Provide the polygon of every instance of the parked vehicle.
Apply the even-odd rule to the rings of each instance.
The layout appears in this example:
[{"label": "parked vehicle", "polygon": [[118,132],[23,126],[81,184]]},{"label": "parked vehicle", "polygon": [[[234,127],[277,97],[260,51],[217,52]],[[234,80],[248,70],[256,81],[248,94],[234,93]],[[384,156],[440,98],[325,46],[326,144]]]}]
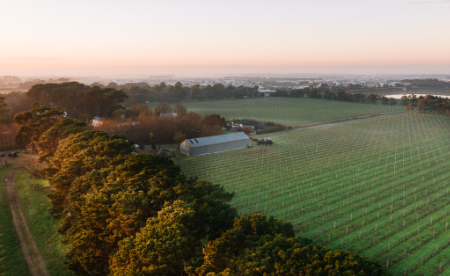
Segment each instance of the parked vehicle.
[{"label": "parked vehicle", "polygon": [[4,157],[6,155],[2,152],[0,152],[0,157]]}]

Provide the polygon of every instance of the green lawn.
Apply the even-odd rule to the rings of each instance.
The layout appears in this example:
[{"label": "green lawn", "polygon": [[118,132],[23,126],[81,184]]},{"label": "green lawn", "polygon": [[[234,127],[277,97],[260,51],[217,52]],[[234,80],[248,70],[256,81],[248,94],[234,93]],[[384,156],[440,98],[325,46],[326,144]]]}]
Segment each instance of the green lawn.
[{"label": "green lawn", "polygon": [[450,161],[449,157],[450,117],[433,115],[409,114],[397,114],[390,116],[326,125],[316,128],[291,131],[266,135],[274,141],[274,146],[257,146],[252,141],[253,148],[232,151],[196,157],[181,157],[176,160],[186,174],[222,184],[227,191],[235,191],[236,195],[232,202],[241,214],[263,213],[292,221],[299,236],[309,237],[330,249],[347,249],[369,256],[386,266],[389,258],[389,269],[396,275],[403,275],[405,268],[412,275],[434,275],[440,273],[450,273],[450,230],[445,230],[450,218]]},{"label": "green lawn", "polygon": [[10,210],[7,201],[4,181],[6,173],[16,166],[5,169],[0,169],[0,275],[4,276],[15,275],[30,275],[30,273],[22,252],[19,240],[13,224]]},{"label": "green lawn", "polygon": [[48,182],[45,180],[41,180],[33,179],[26,171],[20,171],[16,177],[16,183],[22,208],[31,232],[36,242],[39,249],[45,260],[47,269],[51,275],[59,276],[62,275],[75,275],[65,268],[64,262],[65,246],[61,244],[60,236],[57,232],[58,221],[54,219],[49,213],[50,201],[46,195],[50,192],[47,190],[32,190],[30,183],[34,184],[39,183],[44,187],[48,187]]},{"label": "green lawn", "polygon": [[[287,126],[301,126],[335,121],[352,118],[357,118],[375,115],[392,113],[405,111],[405,106],[392,106],[377,104],[362,104],[356,103],[302,98],[264,97],[266,98],[207,101],[182,102],[190,111],[202,114],[218,114],[226,118],[227,120],[249,118],[264,121],[270,121],[283,124]],[[150,107],[156,106],[156,104],[151,104]]]}]

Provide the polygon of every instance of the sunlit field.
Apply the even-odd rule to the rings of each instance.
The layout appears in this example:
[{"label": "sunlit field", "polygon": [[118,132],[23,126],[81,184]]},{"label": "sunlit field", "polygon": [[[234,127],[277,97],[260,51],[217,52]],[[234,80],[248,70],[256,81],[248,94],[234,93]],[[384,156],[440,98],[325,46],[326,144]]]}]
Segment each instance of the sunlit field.
[{"label": "sunlit field", "polygon": [[[450,197],[449,193],[450,161],[449,156],[450,118],[446,116],[402,113],[389,116],[326,125],[313,128],[265,135],[274,141],[273,146],[258,146],[252,141],[253,148],[232,151],[196,157],[182,157],[176,161],[187,175],[208,179],[224,186],[226,190],[237,192],[232,203],[242,214],[261,213],[278,217],[293,222],[298,235],[310,238],[330,249],[345,249],[360,253],[378,261],[386,267],[395,275],[424,275],[450,274],[450,236],[447,224],[450,220]],[[311,110],[311,118],[299,120],[296,125],[322,121],[334,117],[329,113],[320,111],[319,106],[343,104],[338,102],[283,99],[265,99],[260,101],[256,99],[248,102],[252,106],[235,115],[217,110],[213,112],[230,117],[251,117],[250,114],[264,120],[273,117],[273,121],[295,124],[296,116],[303,110]],[[396,107],[361,105],[361,110],[352,110],[351,116],[367,116],[375,113],[398,111]],[[186,104],[189,109],[206,113],[208,104],[213,111],[216,102]],[[286,105],[299,105],[298,110],[287,109],[283,114],[282,101]],[[279,105],[275,110],[268,110],[267,105]],[[246,101],[229,101],[241,106]],[[313,118],[313,109],[316,113],[319,118]]]},{"label": "sunlit field", "polygon": [[[405,106],[392,106],[377,104],[361,104],[346,102],[324,100],[292,98],[265,97],[265,98],[231,100],[203,101],[183,102],[190,112],[191,111],[205,115],[210,114],[218,114],[227,119],[227,120],[247,118],[274,122],[294,127],[353,118],[358,118],[376,115],[393,113],[405,111]],[[151,107],[157,106],[152,104]]]}]

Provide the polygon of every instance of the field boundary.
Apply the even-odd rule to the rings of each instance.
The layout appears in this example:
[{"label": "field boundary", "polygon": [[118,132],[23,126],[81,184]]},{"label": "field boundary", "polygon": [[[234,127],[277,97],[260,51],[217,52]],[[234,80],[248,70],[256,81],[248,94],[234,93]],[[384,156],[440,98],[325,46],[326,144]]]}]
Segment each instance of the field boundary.
[{"label": "field boundary", "polygon": [[31,233],[22,210],[15,183],[15,177],[20,168],[16,168],[7,173],[4,180],[6,191],[7,201],[11,211],[14,226],[20,241],[21,248],[30,271],[31,275],[36,276],[49,276],[44,260]]},{"label": "field boundary", "polygon": [[400,112],[391,113],[385,114],[373,115],[355,118],[352,118],[334,121],[328,122],[318,123],[316,124],[301,126],[291,128],[294,130],[299,129],[311,128],[313,127],[339,123],[351,121],[368,119],[381,117],[385,117],[393,115],[407,113],[407,111],[402,111]]},{"label": "field boundary", "polygon": [[[319,123],[315,124],[307,125],[302,126],[292,127],[292,130],[307,129],[323,126],[331,125],[344,122],[360,120],[368,119],[381,117],[385,117],[393,115],[407,113],[407,111],[401,111],[403,112],[398,112],[386,114],[373,115],[355,118],[352,118],[334,121],[328,122]],[[265,134],[255,134],[251,136],[268,136]],[[269,134],[281,133],[279,132],[284,132],[285,130],[282,131],[274,132]]]}]

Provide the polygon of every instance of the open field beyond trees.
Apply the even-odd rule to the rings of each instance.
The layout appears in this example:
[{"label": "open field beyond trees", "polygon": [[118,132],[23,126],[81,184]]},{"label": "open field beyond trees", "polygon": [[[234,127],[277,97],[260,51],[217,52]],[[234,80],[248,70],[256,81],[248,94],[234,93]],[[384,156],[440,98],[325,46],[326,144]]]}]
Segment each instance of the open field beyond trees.
[{"label": "open field beyond trees", "polygon": [[[346,119],[401,112],[407,109],[403,106],[393,106],[377,104],[361,104],[346,102],[311,99],[271,97],[264,98],[231,100],[203,101],[183,102],[189,111],[195,112],[203,115],[214,114],[218,114],[228,120],[246,118],[264,121],[268,121],[294,127],[341,120]],[[153,109],[157,104],[152,104]]]},{"label": "open field beyond trees", "polygon": [[[298,235],[310,238],[329,249],[347,249],[377,260],[388,268],[395,275],[433,275],[450,273],[450,236],[447,224],[450,220],[450,202],[449,187],[450,165],[448,149],[450,118],[446,116],[402,113],[389,116],[325,125],[268,135],[275,144],[271,146],[258,146],[252,141],[253,148],[195,157],[179,157],[176,162],[188,176],[196,176],[223,185],[227,191],[237,192],[232,202],[241,214],[263,213],[293,222]],[[283,99],[256,99],[249,101],[231,101],[189,103],[185,104],[191,111],[218,113],[228,118],[245,117],[299,125],[356,116],[367,116],[379,112],[396,112],[399,108],[377,105],[362,105],[349,103],[348,106],[362,106],[346,113],[345,107],[337,113],[337,105],[346,106],[342,103],[323,101]],[[264,105],[269,102],[280,104],[272,111]]]}]

